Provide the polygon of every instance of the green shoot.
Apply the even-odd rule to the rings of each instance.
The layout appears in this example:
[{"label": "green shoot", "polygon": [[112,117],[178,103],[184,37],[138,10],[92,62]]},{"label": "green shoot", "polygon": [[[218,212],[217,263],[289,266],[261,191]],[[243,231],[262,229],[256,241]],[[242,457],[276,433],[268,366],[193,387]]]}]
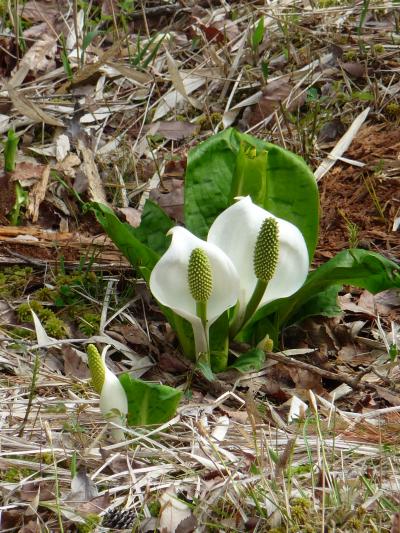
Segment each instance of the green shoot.
[{"label": "green shoot", "polygon": [[16,226],[21,222],[20,218],[21,212],[21,208],[25,206],[27,202],[28,198],[28,193],[24,190],[19,182],[16,182],[15,191],[16,195],[16,199],[14,205],[9,214],[8,217],[11,225]]},{"label": "green shoot", "polygon": [[5,172],[13,172],[15,168],[16,153],[19,141],[19,138],[11,128],[8,132],[7,139],[5,143],[4,154],[4,158],[5,160],[4,164],[4,168]]},{"label": "green shoot", "polygon": [[68,51],[66,47],[66,44],[65,39],[63,35],[60,35],[60,40],[62,48],[61,53],[61,58],[65,72],[69,81],[73,81],[73,73],[72,69],[71,64],[68,57]]}]

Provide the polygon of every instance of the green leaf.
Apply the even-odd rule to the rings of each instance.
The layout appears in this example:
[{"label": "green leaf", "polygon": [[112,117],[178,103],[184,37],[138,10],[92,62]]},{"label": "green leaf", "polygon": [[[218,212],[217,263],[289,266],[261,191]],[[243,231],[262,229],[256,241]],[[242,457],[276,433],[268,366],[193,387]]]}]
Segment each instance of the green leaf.
[{"label": "green leaf", "polygon": [[313,174],[304,161],[296,155],[279,147],[273,146],[268,150],[267,171],[267,193],[263,207],[275,215],[292,223],[301,231],[306,242],[311,262],[317,244],[319,227],[319,195],[317,185]]},{"label": "green leaf", "polygon": [[[259,153],[267,151],[265,179],[266,179],[266,188],[262,187],[258,177],[254,171],[246,176],[240,192],[244,196],[250,194],[255,202],[275,215],[292,223],[301,231],[306,242],[311,262],[317,244],[319,225],[319,195],[316,182],[312,172],[301,158],[289,151],[246,134],[235,132],[238,140],[254,146]],[[253,195],[256,186],[260,187],[260,192],[255,200]]]},{"label": "green leaf", "polygon": [[240,148],[233,129],[227,129],[216,135],[212,136],[189,151],[185,179],[185,195],[184,206],[185,224],[187,229],[202,239],[206,238],[209,228],[217,215],[230,205],[230,196],[231,184],[236,165],[237,153]]},{"label": "green leaf", "polygon": [[399,265],[376,253],[360,249],[343,250],[333,258],[309,274],[306,282],[301,289],[291,297],[277,300],[268,304],[257,311],[249,325],[243,333],[242,340],[259,340],[267,333],[272,321],[279,328],[311,314],[325,314],[321,304],[325,301],[328,308],[324,311],[329,313],[333,311],[333,290],[339,290],[342,285],[347,284],[366,289],[374,294],[387,289],[400,287]]},{"label": "green leaf", "polygon": [[251,42],[253,50],[256,50],[263,40],[265,31],[264,21],[264,17],[262,15],[259,20],[254,31],[253,32],[251,38]]},{"label": "green leaf", "polygon": [[125,256],[133,266],[143,265],[151,271],[158,260],[160,256],[148,246],[142,243],[140,239],[136,236],[135,229],[128,224],[121,222],[109,207],[99,203],[93,202],[86,207],[93,211],[98,221],[114,243]]},{"label": "green leaf", "polygon": [[338,315],[341,313],[341,309],[338,304],[338,293],[342,286],[334,284],[311,297],[305,304],[301,306],[297,313],[291,317],[291,323],[299,322],[311,316],[318,316],[333,317]]},{"label": "green leaf", "polygon": [[159,206],[148,199],[145,203],[142,214],[140,226],[138,228],[134,228],[134,235],[144,244],[161,256],[167,249],[170,243],[170,239],[167,235],[167,233],[175,224]]},{"label": "green leaf", "polygon": [[[147,201],[144,207],[141,224],[138,228],[133,228],[129,224],[121,222],[110,208],[98,203],[87,204],[85,209],[92,209],[98,221],[111,239],[134,267],[138,267],[144,279],[148,284],[151,272],[156,263],[169,244],[169,239],[166,235],[167,231],[172,227],[173,223],[157,204]],[[186,357],[192,360],[195,359],[193,334],[191,325],[184,319],[173,312],[170,308],[160,305],[161,310],[176,333]]]},{"label": "green leaf", "polygon": [[258,348],[255,348],[251,350],[240,355],[233,364],[232,364],[227,368],[233,368],[243,373],[251,372],[260,370],[265,361],[265,355],[264,351]]},{"label": "green leaf", "polygon": [[128,401],[128,425],[135,426],[141,426],[159,424],[166,422],[174,416],[178,405],[182,395],[180,391],[168,386],[146,382],[133,378],[128,374],[122,374],[119,379],[126,393]]},{"label": "green leaf", "polygon": [[90,31],[87,33],[85,35],[82,42],[82,51],[85,51],[86,49],[96,36],[100,33],[98,30],[93,30],[95,31]]}]

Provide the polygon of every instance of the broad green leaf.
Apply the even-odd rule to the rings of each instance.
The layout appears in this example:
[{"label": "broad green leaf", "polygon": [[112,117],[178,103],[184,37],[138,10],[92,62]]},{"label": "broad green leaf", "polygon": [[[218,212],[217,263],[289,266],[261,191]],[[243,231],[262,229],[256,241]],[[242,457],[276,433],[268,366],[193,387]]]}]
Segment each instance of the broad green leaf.
[{"label": "broad green leaf", "polygon": [[319,195],[317,185],[313,174],[304,161],[296,155],[281,148],[273,146],[268,150],[267,169],[267,193],[263,207],[275,215],[292,223],[299,228],[306,242],[311,262],[317,244],[319,227]]},{"label": "broad green leaf", "polygon": [[167,235],[167,233],[175,224],[159,206],[149,200],[147,200],[144,205],[139,228],[134,228],[134,235],[144,244],[161,256],[167,249],[170,243],[170,239]]},{"label": "broad green leaf", "polygon": [[133,378],[128,374],[122,374],[119,379],[126,393],[128,401],[128,415],[127,419],[128,425],[135,426],[140,426],[161,424],[166,422],[174,416],[182,394],[180,391],[168,386],[146,382]]},{"label": "broad green leaf", "polygon": [[201,143],[189,151],[185,179],[185,197],[184,206],[185,224],[187,229],[199,237],[205,239],[209,228],[217,215],[229,206],[231,184],[236,165],[236,161],[239,145],[232,129],[227,129]]},{"label": "broad green leaf", "polygon": [[366,289],[374,294],[390,288],[400,288],[399,265],[376,253],[360,249],[351,249],[343,251],[314,271],[309,274],[306,282],[300,290],[291,297],[274,301],[257,311],[249,325],[243,333],[242,339],[258,341],[270,330],[272,316],[277,328],[293,323],[297,319],[304,317],[312,311],[312,299],[314,299],[315,311],[322,315],[321,302],[326,297],[329,307],[328,311],[332,311],[332,292],[328,290],[332,287],[339,289],[342,285],[347,284]]},{"label": "broad green leaf", "polygon": [[[235,132],[237,139],[243,143],[247,143],[257,149],[258,155],[267,152],[265,178],[267,183],[263,188],[256,175],[255,168],[245,176],[244,182],[241,186],[240,195],[244,196],[249,194],[256,203],[275,215],[292,223],[300,229],[306,242],[311,262],[317,244],[319,224],[319,195],[317,185],[313,174],[306,164],[301,158],[289,151],[246,134]],[[254,196],[257,185],[259,192],[256,198]]]},{"label": "broad green leaf", "polygon": [[308,300],[300,308],[291,318],[291,323],[299,322],[311,316],[318,316],[333,317],[338,315],[341,313],[341,309],[338,304],[338,293],[342,286],[334,284],[322,291],[317,293]]},{"label": "broad green leaf", "polygon": [[255,348],[251,350],[240,355],[233,364],[232,364],[227,368],[233,368],[239,371],[244,373],[248,372],[257,371],[261,369],[265,361],[265,355],[264,351],[258,348]]}]

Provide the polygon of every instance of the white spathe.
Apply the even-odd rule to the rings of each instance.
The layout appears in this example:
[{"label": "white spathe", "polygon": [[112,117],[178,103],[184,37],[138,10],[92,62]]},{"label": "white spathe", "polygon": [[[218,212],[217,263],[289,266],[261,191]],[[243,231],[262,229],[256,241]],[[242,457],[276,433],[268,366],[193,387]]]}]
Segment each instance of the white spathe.
[{"label": "white spathe", "polygon": [[279,234],[279,255],[276,269],[258,306],[260,307],[274,300],[292,295],[304,284],[308,273],[309,263],[309,257],[306,244],[303,235],[297,227],[291,223],[275,216],[252,202],[251,198],[248,196],[243,198],[225,210],[216,218],[209,231],[207,241],[217,246],[229,256],[236,268],[239,275],[240,283],[238,320],[242,316],[257,284],[257,279],[254,272],[253,258],[256,241],[262,224],[267,217],[272,217],[278,222]]},{"label": "white spathe", "polygon": [[[120,426],[126,426],[126,416],[128,412],[128,401],[125,391],[116,375],[112,371],[108,369],[105,363],[105,353],[103,353],[102,357],[105,369],[105,377],[100,396],[100,409],[103,415],[107,420]],[[124,433],[122,429],[118,428],[113,428],[111,431],[114,440],[119,441],[124,440]]]},{"label": "white spathe", "polygon": [[182,227],[174,227],[168,233],[173,236],[170,246],[155,266],[150,277],[150,289],[154,296],[161,304],[170,308],[177,314],[186,319],[192,324],[195,337],[196,351],[206,351],[206,346],[201,340],[202,323],[196,312],[196,302],[193,298],[189,288],[188,275],[188,268],[190,256],[194,249],[199,248],[206,253],[210,262],[212,274],[212,291],[207,304],[207,328],[225,311],[235,305],[238,299],[239,276],[231,260],[218,246],[200,239]]}]

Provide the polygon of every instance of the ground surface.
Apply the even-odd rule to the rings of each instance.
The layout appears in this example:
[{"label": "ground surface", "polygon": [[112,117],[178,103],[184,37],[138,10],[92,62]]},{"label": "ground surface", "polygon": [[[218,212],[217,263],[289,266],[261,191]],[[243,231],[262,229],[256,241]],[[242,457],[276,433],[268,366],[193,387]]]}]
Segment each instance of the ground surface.
[{"label": "ground surface", "polygon": [[[400,12],[397,2],[315,0],[308,2],[142,2],[75,2],[31,0],[10,5],[1,1],[0,64],[0,130],[4,138],[11,127],[21,136],[14,175],[0,175],[0,329],[0,530],[5,531],[102,531],[126,528],[135,531],[252,531],[295,532],[400,531],[399,471],[400,421],[399,366],[388,357],[388,345],[398,342],[400,294],[391,290],[377,295],[346,286],[339,297],[343,315],[333,319],[313,318],[285,333],[285,351],[272,356],[260,372],[244,375],[225,373],[210,385],[192,374],[179,354],[176,341],[141,280],[133,281],[131,268],[89,213],[83,214],[79,199],[107,202],[135,226],[146,198],[154,199],[175,219],[181,220],[186,156],[191,146],[230,125],[285,147],[303,156],[317,175],[321,198],[321,232],[314,265],[321,264],[343,248],[359,245],[399,262],[400,252],[400,61]],[[110,365],[115,372],[127,370],[182,389],[186,394],[176,417],[157,430],[130,429],[127,443],[112,444],[98,407],[98,397],[89,384],[84,345],[88,341],[111,344]],[[39,350],[29,308],[33,307],[48,335],[63,342]],[[18,226],[9,225],[9,214],[16,202],[15,181],[29,194],[17,218]],[[303,416],[297,423],[288,420],[290,406]],[[265,28],[259,40],[253,37],[263,16]]]}]

